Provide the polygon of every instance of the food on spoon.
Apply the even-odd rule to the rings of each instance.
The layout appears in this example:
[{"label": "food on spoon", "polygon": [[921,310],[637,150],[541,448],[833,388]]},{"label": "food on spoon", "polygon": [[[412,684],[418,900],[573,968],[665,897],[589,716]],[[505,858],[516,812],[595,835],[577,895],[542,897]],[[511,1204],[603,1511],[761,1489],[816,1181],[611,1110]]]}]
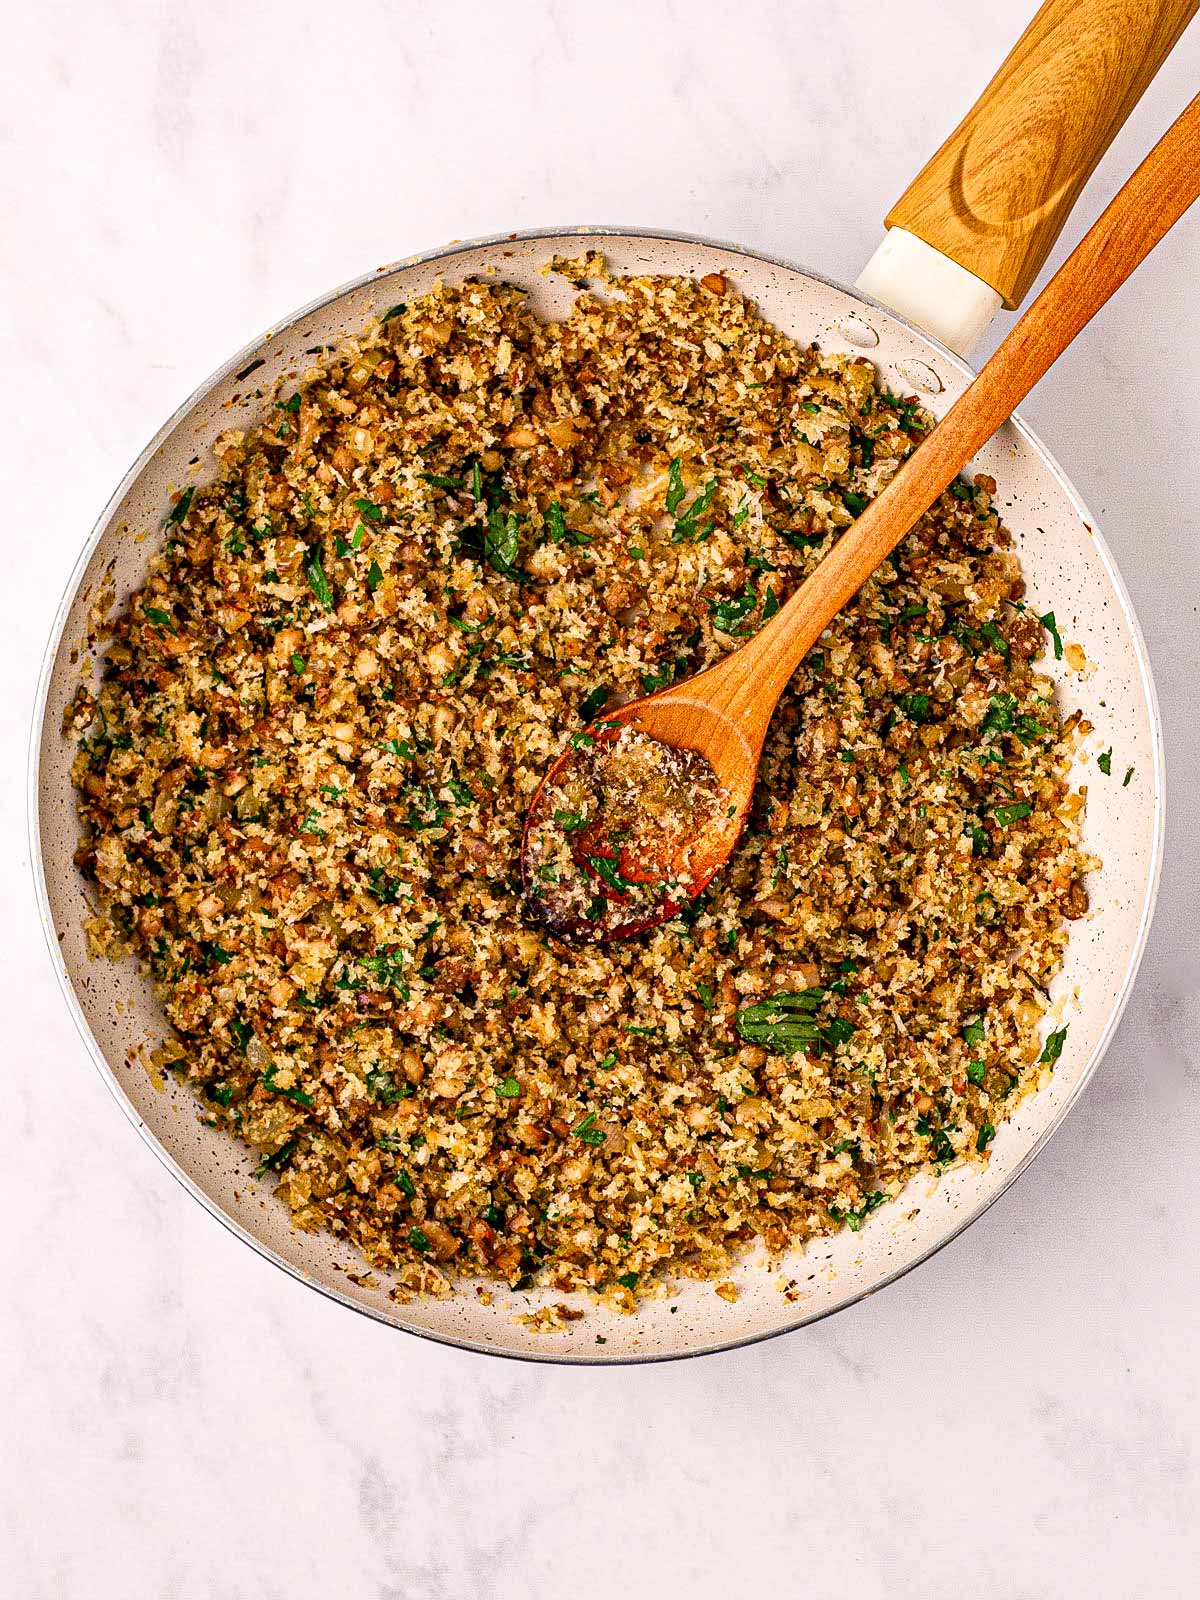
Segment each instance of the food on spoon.
[{"label": "food on spoon", "polygon": [[527,897],[539,919],[555,932],[581,941],[623,936],[680,909],[693,895],[689,868],[705,859],[705,837],[720,828],[731,802],[708,761],[697,752],[675,749],[632,726],[603,722],[574,737],[564,763],[553,768],[537,794],[526,824],[527,845],[522,859]]},{"label": "food on spoon", "polygon": [[977,1153],[1055,1061],[1065,1030],[1038,1034],[1071,919],[1087,909],[1077,794],[1067,780],[1081,719],[1061,711],[1041,657],[1046,641],[986,479],[953,486],[829,628],[797,673],[771,724],[749,824],[728,866],[700,900],[643,937],[601,947],[566,946],[526,919],[519,874],[522,819],[553,755],[609,710],[720,659],[770,617],[920,440],[930,422],[915,400],[887,391],[868,360],[796,345],[725,284],[631,277],[581,295],[565,322],[540,323],[522,293],[500,282],[436,289],[386,317],[265,402],[261,425],[217,439],[215,468],[176,497],[144,581],[113,617],[101,685],[83,687],[69,713],[82,832],[77,860],[95,895],[92,948],[137,957],[152,974],[175,1032],[160,1059],[197,1092],[206,1120],[244,1140],[301,1228],[329,1228],[393,1277],[395,1294],[446,1293],[464,1275],[603,1292],[622,1303],[677,1274],[723,1280],[731,1259],[758,1241],[773,1253],[864,1219],[915,1174]]}]

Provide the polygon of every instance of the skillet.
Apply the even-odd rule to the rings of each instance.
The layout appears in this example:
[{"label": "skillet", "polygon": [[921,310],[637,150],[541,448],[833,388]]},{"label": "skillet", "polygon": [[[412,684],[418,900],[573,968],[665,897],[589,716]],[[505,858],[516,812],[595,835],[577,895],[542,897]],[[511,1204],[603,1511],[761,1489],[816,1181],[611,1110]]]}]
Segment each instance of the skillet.
[{"label": "skillet", "polygon": [[[1088,916],[1073,926],[1065,964],[1052,990],[1052,1017],[1070,1023],[1067,1045],[1048,1082],[999,1130],[988,1165],[961,1165],[938,1180],[916,1179],[900,1202],[880,1209],[861,1230],[813,1242],[768,1272],[752,1257],[736,1273],[740,1297],[730,1305],[705,1284],[684,1284],[672,1301],[646,1301],[632,1317],[590,1306],[584,1319],[547,1335],[515,1323],[514,1313],[564,1299],[562,1293],[497,1294],[489,1307],[465,1285],[451,1300],[397,1304],[353,1252],[327,1235],[293,1232],[286,1208],[253,1178],[252,1152],[199,1123],[190,1091],[171,1082],[156,1088],[143,1049],[164,1036],[161,1008],[133,963],[95,963],[84,949],[85,885],[71,862],[78,831],[69,773],[75,747],[60,735],[62,713],[81,677],[95,677],[101,653],[88,642],[89,614],[103,591],[119,603],[138,585],[170,495],[212,471],[207,447],[221,429],[255,422],[280,382],[305,370],[314,346],[335,345],[391,306],[446,281],[496,274],[527,291],[541,315],[563,315],[573,290],[538,270],[551,257],[601,251],[615,273],[722,274],[795,339],[870,356],[890,390],[915,394],[936,416],[945,412],[973,376],[964,357],[1002,304],[1014,308],[1030,285],[1089,173],[1196,8],[1197,0],[1146,7],[1142,0],[1049,0],[970,114],[888,215],[889,233],[854,289],[760,252],[667,231],[596,227],[551,229],[471,241],[413,256],[316,299],[226,362],[164,425],[116,488],[81,555],[56,620],[37,696],[30,774],[34,872],[52,957],[82,1037],[122,1108],[181,1183],[238,1236],[309,1285],[389,1325],[478,1351],[565,1362],[649,1361],[713,1351],[796,1328],[879,1289],[947,1243],[1002,1194],[1048,1139],[1099,1063],[1124,1008],[1149,931],[1163,842],[1163,758],[1154,690],[1144,643],[1121,578],[1089,512],[1045,446],[1014,416],[972,463],[998,480],[998,504],[1017,544],[1035,611],[1054,611],[1067,650],[1048,669],[1096,731],[1084,744],[1072,782],[1088,784],[1083,847],[1104,860]],[[1111,777],[1097,776],[1096,753],[1112,747]]]}]

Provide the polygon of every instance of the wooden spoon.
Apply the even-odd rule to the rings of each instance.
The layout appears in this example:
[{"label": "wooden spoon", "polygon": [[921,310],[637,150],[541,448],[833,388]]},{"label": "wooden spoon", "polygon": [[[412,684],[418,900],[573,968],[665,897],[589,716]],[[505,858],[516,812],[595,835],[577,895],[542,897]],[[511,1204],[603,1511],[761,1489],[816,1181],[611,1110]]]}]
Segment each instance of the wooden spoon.
[{"label": "wooden spoon", "polygon": [[[953,407],[773,619],[745,644],[714,666],[688,680],[617,709],[585,739],[576,738],[552,766],[534,798],[525,826],[521,861],[525,890],[535,914],[561,935],[587,939],[626,937],[665,920],[704,888],[733,850],[748,814],[768,722],[795,668],[831,620],[1004,421],[1091,319],[1200,194],[1200,99],[1198,95],[1130,178]],[[660,850],[640,848],[636,863],[615,856],[615,867],[628,882],[661,882],[665,887],[656,903],[631,906],[628,918],[605,916],[598,928],[559,887],[539,879],[534,836],[549,823],[545,797],[570,778],[572,764],[594,760],[594,741],[616,740],[627,727],[676,750],[698,752],[712,769],[728,801],[691,838],[666,834]],[[570,843],[578,871],[595,876],[596,840],[603,835],[603,819],[596,818]],[[606,869],[604,885],[611,886],[614,869]]]}]

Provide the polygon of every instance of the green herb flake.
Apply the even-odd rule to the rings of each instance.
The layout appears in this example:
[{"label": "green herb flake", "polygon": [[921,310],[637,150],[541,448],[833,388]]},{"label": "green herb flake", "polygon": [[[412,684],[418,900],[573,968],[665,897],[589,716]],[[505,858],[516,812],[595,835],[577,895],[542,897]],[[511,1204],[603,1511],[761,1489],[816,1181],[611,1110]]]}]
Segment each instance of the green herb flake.
[{"label": "green herb flake", "polygon": [[616,859],[599,855],[589,855],[584,858],[588,866],[592,869],[605,885],[618,894],[623,894],[633,887],[632,883],[621,875]]},{"label": "green herb flake", "polygon": [[555,501],[548,504],[545,516],[545,523],[550,539],[556,543],[561,542],[567,537],[568,531],[564,513],[560,503]]},{"label": "green herb flake", "polygon": [[519,554],[519,524],[515,514],[495,508],[489,514],[483,540],[484,554],[492,568],[502,576],[512,577],[516,575],[516,564]]},{"label": "green herb flake", "polygon": [[1008,642],[996,623],[992,620],[980,625],[980,634],[989,641],[1001,656],[1007,667],[1011,665],[1011,651]]},{"label": "green herb flake", "polygon": [[579,1138],[582,1142],[591,1147],[598,1147],[606,1141],[607,1134],[602,1130],[595,1127],[596,1113],[590,1112],[571,1130],[572,1136]]},{"label": "green herb flake", "polygon": [[409,1084],[397,1085],[392,1073],[374,1066],[365,1073],[365,1084],[369,1094],[385,1106],[389,1108],[414,1095],[414,1091]]},{"label": "green herb flake", "polygon": [[313,1097],[299,1089],[282,1087],[274,1081],[278,1068],[274,1063],[260,1079],[262,1087],[270,1093],[284,1097],[306,1108],[311,1108],[315,1103]]},{"label": "green herb flake", "polygon": [[874,1191],[866,1196],[861,1206],[856,1209],[847,1209],[832,1205],[828,1208],[830,1217],[836,1222],[847,1226],[854,1232],[860,1231],[866,1218],[889,1198],[884,1191]]},{"label": "green herb flake", "polygon": [[1099,754],[1098,761],[1098,765],[1102,773],[1107,776],[1111,776],[1112,764],[1112,747]]},{"label": "green herb flake", "polygon": [[683,512],[677,515],[671,539],[673,545],[689,540],[696,541],[706,537],[711,530],[711,523],[702,524],[700,520],[710,508],[715,494],[717,483],[714,477],[702,489]]},{"label": "green herb flake", "polygon": [[1062,639],[1057,626],[1054,612],[1050,611],[1038,618],[1041,623],[1051,635],[1053,643],[1054,660],[1062,660],[1064,651]]},{"label": "green herb flake", "polygon": [[1005,731],[1012,728],[1017,702],[1016,697],[1010,694],[993,696],[982,723],[982,732]]},{"label": "green herb flake", "polygon": [[303,566],[304,573],[309,586],[321,607],[326,611],[332,611],[334,607],[334,594],[323,567],[320,548],[315,546],[309,552]]},{"label": "green herb flake", "polygon": [[164,526],[180,526],[183,522],[191,505],[195,490],[195,486],[189,486],[181,494],[178,499],[168,512],[164,520]]},{"label": "green herb flake", "polygon": [[177,636],[177,630],[173,621],[169,614],[162,609],[150,606],[144,606],[143,610],[146,617],[158,630],[168,632]]},{"label": "green herb flake", "polygon": [[825,989],[810,988],[799,992],[785,992],[742,1009],[735,1017],[735,1027],[741,1038],[749,1043],[764,1046],[779,1054],[792,1054],[817,1044],[821,1038],[821,1032],[812,1015],[825,1000]]},{"label": "green herb flake", "polygon": [[748,585],[741,595],[719,602],[709,602],[714,625],[720,631],[732,637],[747,631],[743,626],[744,621],[757,605],[757,597],[753,589]]},{"label": "green herb flake", "polygon": [[610,691],[606,685],[601,684],[592,689],[584,698],[580,704],[579,711],[581,716],[585,721],[589,722],[603,709]]},{"label": "green herb flake", "polygon": [[268,1171],[278,1171],[287,1165],[298,1146],[298,1141],[293,1139],[285,1142],[278,1150],[271,1155],[265,1157],[256,1170],[254,1176],[261,1177]]},{"label": "green herb flake", "polygon": [[993,807],[993,815],[999,824],[1006,827],[1017,821],[1027,818],[1032,814],[1033,806],[1028,800],[1005,805]]},{"label": "green herb flake", "polygon": [[976,1151],[981,1154],[985,1152],[988,1146],[995,1136],[996,1132],[995,1126],[990,1122],[985,1121],[979,1128],[975,1146]]},{"label": "green herb flake", "polygon": [[356,497],[353,501],[356,510],[369,521],[382,522],[384,515],[383,507],[364,497]]},{"label": "green herb flake", "polygon": [[1069,1028],[1069,1024],[1057,1030],[1052,1031],[1046,1038],[1042,1051],[1038,1059],[1038,1064],[1053,1064],[1060,1058]]},{"label": "green herb flake", "polygon": [[521,1085],[515,1077],[507,1076],[496,1088],[496,1094],[501,1098],[507,1099],[519,1097],[521,1093]]},{"label": "green herb flake", "polygon": [[929,714],[930,698],[927,693],[912,693],[901,696],[897,702],[900,708],[911,721],[918,724],[926,723]]}]

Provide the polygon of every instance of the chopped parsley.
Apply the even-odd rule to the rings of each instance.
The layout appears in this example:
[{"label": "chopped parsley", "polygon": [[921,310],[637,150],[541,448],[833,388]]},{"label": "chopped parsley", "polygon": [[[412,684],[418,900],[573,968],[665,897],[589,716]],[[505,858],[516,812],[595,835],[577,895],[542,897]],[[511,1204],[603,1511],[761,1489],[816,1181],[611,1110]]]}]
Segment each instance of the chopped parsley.
[{"label": "chopped parsley", "polygon": [[823,1028],[816,1023],[814,1014],[824,1002],[827,992],[824,988],[814,987],[798,992],[784,992],[744,1008],[735,1017],[735,1029],[746,1042],[761,1045],[777,1053],[790,1054],[821,1044],[834,1048],[848,1041],[856,1031],[852,1023],[836,1015]]},{"label": "chopped parsley", "polygon": [[499,575],[511,577],[515,576],[519,550],[519,523],[515,514],[496,507],[489,514],[483,540],[484,555],[492,567]]},{"label": "chopped parsley", "polygon": [[994,807],[993,814],[997,822],[1002,826],[1008,826],[1031,815],[1033,810],[1032,804],[1027,801],[1021,801]]},{"label": "chopped parsley", "polygon": [[1041,623],[1051,635],[1053,643],[1054,660],[1062,660],[1064,652],[1062,639],[1057,626],[1054,612],[1050,611],[1038,618]]},{"label": "chopped parsley", "polygon": [[607,1135],[604,1131],[594,1126],[596,1119],[596,1113],[590,1112],[571,1130],[572,1136],[579,1138],[582,1142],[591,1147],[598,1147],[605,1143]]},{"label": "chopped parsley", "polygon": [[181,494],[164,519],[164,527],[171,526],[179,526],[183,523],[191,504],[195,491],[195,486],[189,486]]},{"label": "chopped parsley", "polygon": [[900,697],[897,703],[906,716],[913,722],[919,724],[925,723],[929,715],[930,697],[925,693],[910,693]]},{"label": "chopped parsley", "polygon": [[387,1108],[413,1096],[414,1090],[407,1084],[397,1085],[393,1073],[373,1066],[365,1075],[365,1084],[369,1094]]},{"label": "chopped parsley", "polygon": [[274,1081],[278,1068],[274,1062],[260,1080],[262,1087],[270,1093],[284,1097],[306,1108],[311,1108],[315,1103],[313,1097],[300,1089],[281,1086]]},{"label": "chopped parsley", "polygon": [[714,625],[718,630],[732,636],[737,636],[749,631],[743,625],[745,620],[758,604],[757,597],[749,583],[740,595],[720,602],[709,602]]},{"label": "chopped parsley", "polygon": [[1069,1028],[1069,1024],[1057,1030],[1052,1031],[1046,1038],[1042,1051],[1038,1059],[1039,1064],[1053,1064],[1060,1058]]},{"label": "chopped parsley", "polygon": [[675,523],[670,542],[676,544],[687,541],[700,541],[712,530],[712,521],[702,521],[712,504],[717,485],[716,478],[711,478],[686,509],[675,517]]},{"label": "chopped parsley", "polygon": [[842,1208],[832,1204],[828,1209],[830,1217],[836,1222],[847,1226],[854,1232],[860,1231],[866,1218],[889,1198],[884,1191],[872,1191],[865,1198],[861,1206],[856,1209]]},{"label": "chopped parsley", "polygon": [[173,635],[177,635],[177,630],[173,621],[168,613],[162,609],[150,606],[143,606],[144,616],[160,631],[169,632]]},{"label": "chopped parsley", "polygon": [[592,689],[584,698],[580,704],[579,711],[582,718],[589,722],[603,709],[608,697],[609,690],[606,685],[601,684]]},{"label": "chopped parsley", "polygon": [[309,586],[320,605],[326,611],[332,611],[334,607],[334,593],[324,570],[319,546],[314,546],[310,550],[304,563],[303,570]]}]

